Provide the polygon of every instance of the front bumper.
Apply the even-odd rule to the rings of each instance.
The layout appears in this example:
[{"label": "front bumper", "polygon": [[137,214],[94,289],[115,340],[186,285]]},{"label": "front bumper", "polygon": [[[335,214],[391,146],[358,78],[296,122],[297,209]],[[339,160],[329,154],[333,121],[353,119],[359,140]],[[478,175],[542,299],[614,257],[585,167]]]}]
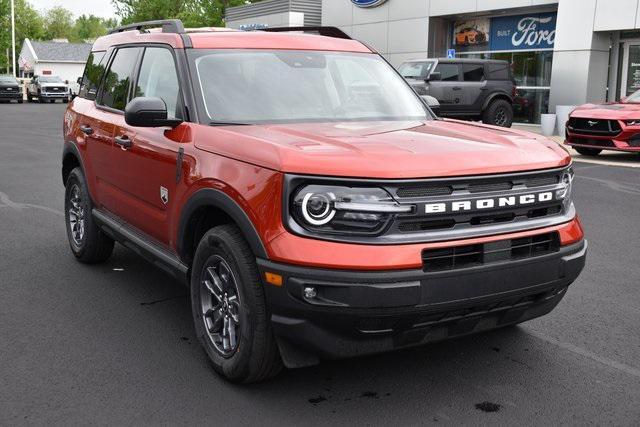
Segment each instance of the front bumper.
[{"label": "front bumper", "polygon": [[567,130],[565,137],[565,145],[579,147],[606,150],[629,152],[640,152],[640,132],[636,129],[629,127],[625,127],[620,133],[614,136],[599,136],[582,134],[577,132],[571,132]]},{"label": "front bumper", "polygon": [[[448,271],[426,272],[421,269],[377,272],[346,271],[306,268],[258,260],[261,276],[265,277],[265,272],[280,274],[284,279],[281,287],[264,283],[273,328],[286,366],[299,367],[313,365],[321,359],[334,359],[382,352],[474,333],[524,321],[547,314],[558,304],[569,286],[578,276],[585,264],[587,242],[583,240],[569,246],[562,247],[556,252],[540,256]],[[306,298],[304,292],[306,287],[313,287],[318,295],[312,299]]]},{"label": "front bumper", "polygon": [[39,96],[40,97],[44,99],[64,99],[69,97],[69,93],[67,92],[41,92]]}]

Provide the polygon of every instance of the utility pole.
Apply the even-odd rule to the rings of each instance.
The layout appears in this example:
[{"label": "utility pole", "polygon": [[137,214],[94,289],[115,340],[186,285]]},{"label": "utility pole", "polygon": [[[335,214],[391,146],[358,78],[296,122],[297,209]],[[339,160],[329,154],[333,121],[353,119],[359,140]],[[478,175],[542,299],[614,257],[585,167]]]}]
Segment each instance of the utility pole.
[{"label": "utility pole", "polygon": [[12,63],[13,77],[17,77],[16,69],[15,46],[15,9],[14,0],[11,0],[11,14],[12,36]]}]

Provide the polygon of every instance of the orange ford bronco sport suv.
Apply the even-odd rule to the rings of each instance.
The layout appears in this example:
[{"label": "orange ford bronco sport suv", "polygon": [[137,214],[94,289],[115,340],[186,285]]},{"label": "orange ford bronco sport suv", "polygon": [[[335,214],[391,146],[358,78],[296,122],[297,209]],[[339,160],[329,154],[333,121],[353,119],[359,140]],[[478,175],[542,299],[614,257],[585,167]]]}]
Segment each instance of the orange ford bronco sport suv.
[{"label": "orange ford bronco sport suv", "polygon": [[272,377],[284,366],[303,367],[330,359],[380,352],[519,323],[546,314],[557,305],[584,266],[586,243],[571,197],[573,173],[569,154],[556,144],[533,134],[460,121],[436,119],[425,103],[379,54],[334,28],[291,29],[245,32],[217,29],[185,30],[180,21],[170,20],[122,26],[96,41],[87,63],[80,91],[65,113],[62,177],[66,187],[65,212],[70,249],[80,262],[95,263],[109,258],[116,240],[189,286],[196,333],[217,371],[232,381],[250,382]]}]

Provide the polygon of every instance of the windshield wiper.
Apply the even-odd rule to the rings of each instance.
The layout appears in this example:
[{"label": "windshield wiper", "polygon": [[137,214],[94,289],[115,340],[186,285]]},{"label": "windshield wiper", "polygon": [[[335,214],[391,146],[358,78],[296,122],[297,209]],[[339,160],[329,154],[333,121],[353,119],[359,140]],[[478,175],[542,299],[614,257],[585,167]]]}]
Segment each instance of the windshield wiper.
[{"label": "windshield wiper", "polygon": [[231,121],[213,121],[209,123],[209,126],[247,126],[251,124],[249,123],[237,122]]}]

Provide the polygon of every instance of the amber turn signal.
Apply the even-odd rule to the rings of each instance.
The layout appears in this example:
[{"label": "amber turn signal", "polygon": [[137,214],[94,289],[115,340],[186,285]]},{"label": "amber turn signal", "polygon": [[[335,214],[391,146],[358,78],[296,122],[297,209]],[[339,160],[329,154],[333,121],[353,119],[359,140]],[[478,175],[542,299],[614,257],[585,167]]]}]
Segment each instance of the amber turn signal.
[{"label": "amber turn signal", "polygon": [[282,286],[283,282],[283,278],[281,275],[274,273],[269,272],[265,272],[265,278],[268,283],[271,284],[275,286]]}]

